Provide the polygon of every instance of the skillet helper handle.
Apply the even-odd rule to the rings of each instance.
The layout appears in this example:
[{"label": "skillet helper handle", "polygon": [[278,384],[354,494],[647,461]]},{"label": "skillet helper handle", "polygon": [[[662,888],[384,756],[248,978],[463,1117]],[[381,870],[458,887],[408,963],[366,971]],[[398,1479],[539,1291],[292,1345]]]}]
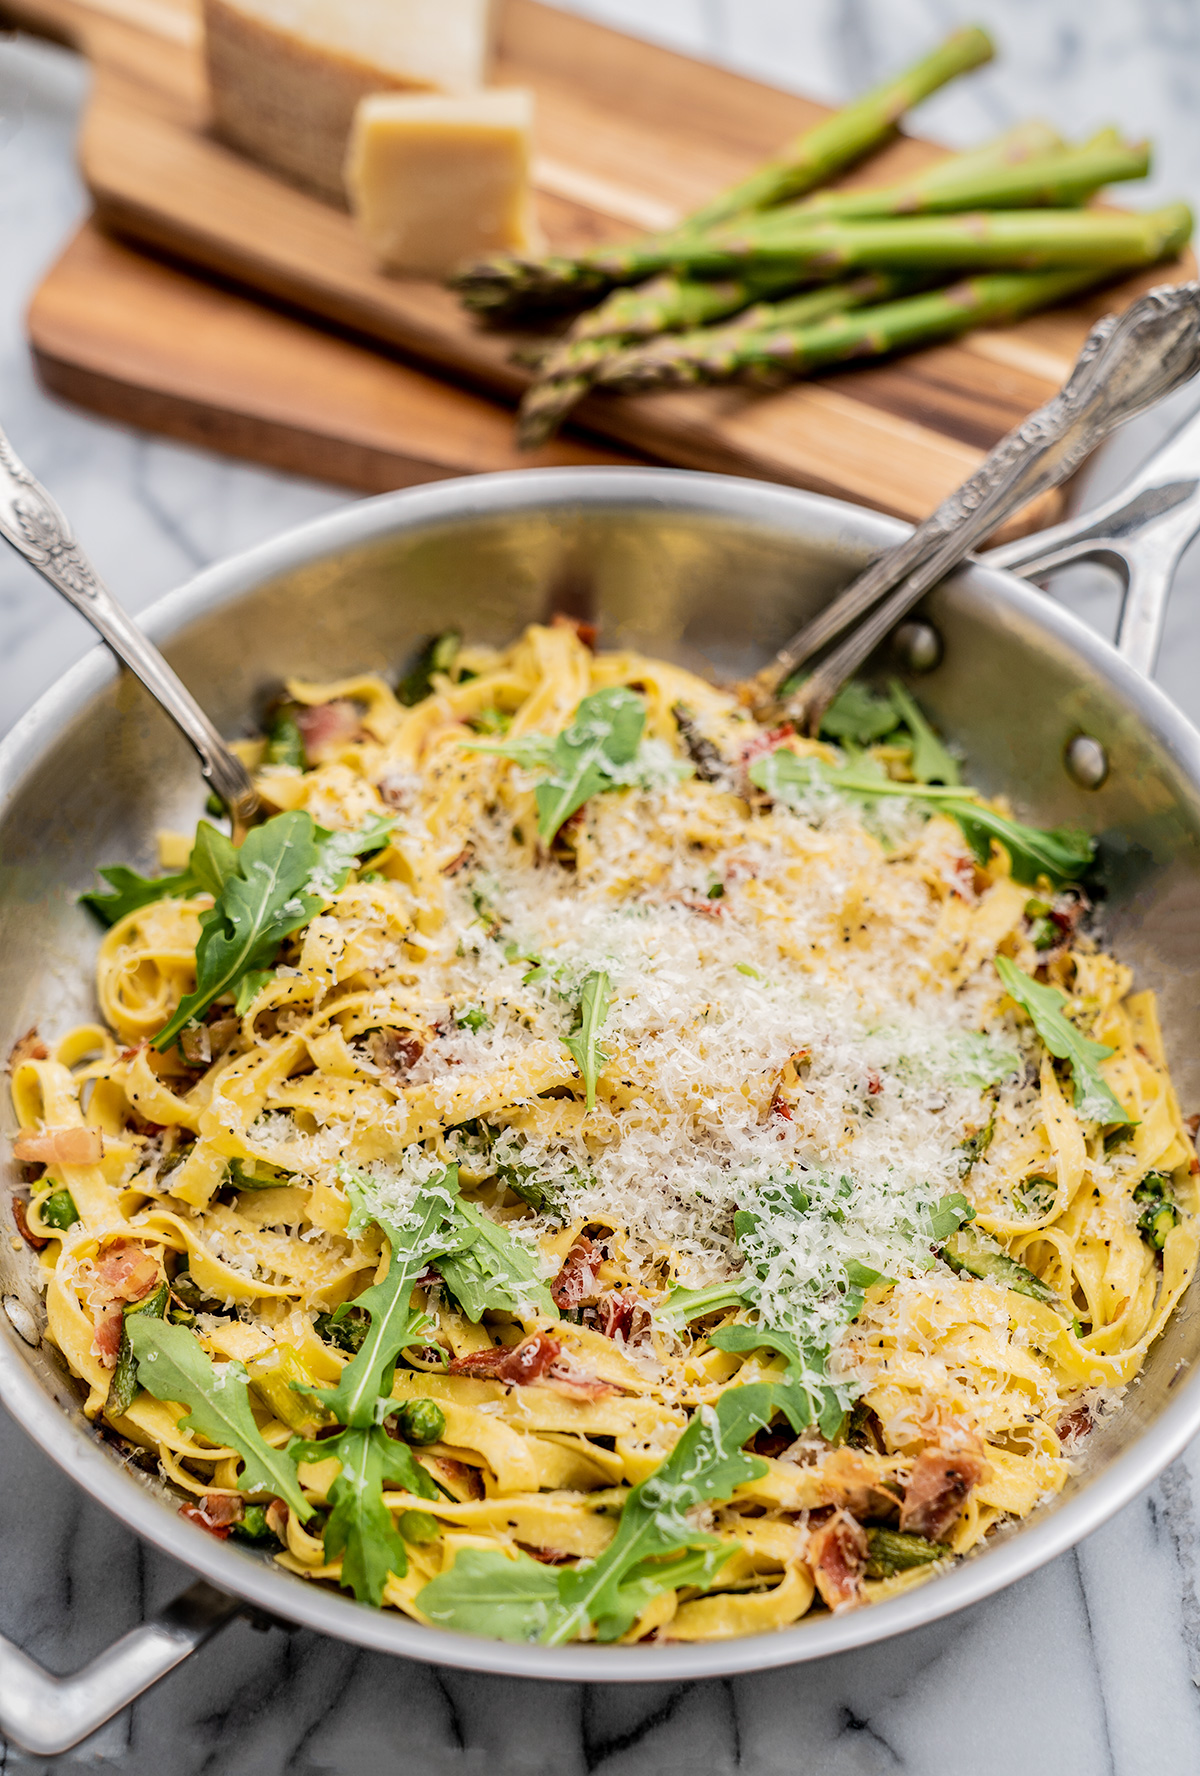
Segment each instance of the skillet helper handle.
[{"label": "skillet helper handle", "polygon": [[30,1753],[39,1756],[54,1756],[69,1750],[113,1717],[239,1615],[247,1612],[246,1604],[199,1580],[156,1615],[125,1635],[75,1674],[62,1678],[49,1673],[8,1640],[0,1638],[0,1735]]},{"label": "skillet helper handle", "polygon": [[14,452],[5,434],[0,429],[0,535],[86,619],[168,713],[198,754],[204,776],[233,814],[236,823],[253,815],[258,799],[248,773],[171,667],[104,585],[79,546],[62,511]]},{"label": "skillet helper handle", "polygon": [[986,552],[981,560],[1029,579],[1040,579],[1073,562],[1092,560],[1115,570],[1126,582],[1115,646],[1125,659],[1146,676],[1153,675],[1173,579],[1182,557],[1200,530],[1200,412],[1189,417],[1151,456],[1117,495],[1100,505],[1051,528]]}]

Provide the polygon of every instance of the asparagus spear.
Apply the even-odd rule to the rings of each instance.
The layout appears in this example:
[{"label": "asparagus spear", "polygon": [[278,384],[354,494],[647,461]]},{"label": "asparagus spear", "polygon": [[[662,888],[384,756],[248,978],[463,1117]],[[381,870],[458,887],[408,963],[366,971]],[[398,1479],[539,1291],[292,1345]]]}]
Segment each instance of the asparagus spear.
[{"label": "asparagus spear", "polygon": [[888,140],[903,114],[950,80],[990,60],[995,48],[984,30],[972,27],[953,33],[940,47],[894,78],[880,85],[791,142],[780,155],[691,215],[688,220],[689,230],[705,229],[742,212],[769,208],[826,182],[843,168]]},{"label": "asparagus spear", "polygon": [[[525,394],[518,417],[517,434],[519,448],[534,449],[553,435],[565,417],[596,381],[607,380],[607,370],[624,355],[635,356],[626,340],[610,338],[586,338],[563,345],[543,364],[539,380]],[[745,310],[732,329],[692,329],[682,334],[670,334],[657,343],[665,345],[689,339],[705,340],[726,332],[746,333],[769,327],[810,325],[829,316],[911,291],[921,280],[903,273],[869,271],[845,282],[818,286],[779,304],[760,303]],[[688,288],[702,290],[707,286],[698,283]]]},{"label": "asparagus spear", "polygon": [[832,316],[814,324],[787,325],[788,304],[777,305],[774,325],[746,327],[739,324],[664,339],[617,357],[597,381],[599,386],[624,392],[725,381],[739,374],[769,380],[945,339],[982,323],[1010,321],[1073,294],[1110,276],[1112,268],[1096,263],[1047,271],[994,274],[971,278],[944,289]]},{"label": "asparagus spear", "polygon": [[[795,139],[780,155],[703,206],[659,241],[712,226],[745,212],[767,208],[815,188],[889,138],[904,112],[956,76],[988,60],[995,51],[989,37],[977,27],[953,33],[939,48]],[[634,243],[634,270],[625,277],[592,265],[590,254],[533,258],[503,254],[484,259],[450,280],[468,309],[497,316],[581,305],[616,284],[639,281]],[[623,249],[608,249],[609,265]]]},{"label": "asparagus spear", "polygon": [[968,166],[960,164],[968,156],[941,163],[908,181],[890,187],[826,193],[773,213],[769,220],[782,226],[786,217],[793,220],[844,219],[1042,205],[1072,205],[1083,201],[1109,182],[1145,177],[1151,161],[1148,143],[1125,144],[1117,132],[1108,129],[1081,146],[1009,163],[1002,160]]},{"label": "asparagus spear", "polygon": [[1007,210],[910,217],[814,222],[793,217],[757,218],[712,234],[680,237],[665,247],[648,244],[639,252],[642,276],[671,266],[705,278],[790,264],[798,281],[821,281],[858,267],[922,269],[1032,268],[1085,264],[1119,266],[1152,262],[1189,238],[1193,217],[1185,204],[1174,204],[1146,213],[1081,210]]}]

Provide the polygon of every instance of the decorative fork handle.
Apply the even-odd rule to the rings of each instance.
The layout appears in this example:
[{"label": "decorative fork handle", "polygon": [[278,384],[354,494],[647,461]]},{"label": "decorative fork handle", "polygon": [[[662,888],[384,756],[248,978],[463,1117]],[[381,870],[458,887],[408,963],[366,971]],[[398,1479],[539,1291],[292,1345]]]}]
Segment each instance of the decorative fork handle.
[{"label": "decorative fork handle", "polygon": [[62,511],[13,450],[5,434],[0,429],[0,535],[92,625],[111,649],[135,674],[179,728],[199,756],[203,775],[230,811],[235,828],[243,826],[258,807],[258,798],[248,773],[162,655],[107,589],[81,550]]},{"label": "decorative fork handle", "polygon": [[782,650],[757,682],[768,705],[789,676],[858,617],[863,621],[830,653],[787,706],[787,712],[813,729],[837,690],[927,590],[939,582],[1009,516],[1049,488],[1062,483],[1115,428],[1179,386],[1200,369],[1200,284],[1154,288],[1119,316],[1109,315],[1094,326],[1063,389],[994,448],[979,469],[900,545],[884,554]]}]

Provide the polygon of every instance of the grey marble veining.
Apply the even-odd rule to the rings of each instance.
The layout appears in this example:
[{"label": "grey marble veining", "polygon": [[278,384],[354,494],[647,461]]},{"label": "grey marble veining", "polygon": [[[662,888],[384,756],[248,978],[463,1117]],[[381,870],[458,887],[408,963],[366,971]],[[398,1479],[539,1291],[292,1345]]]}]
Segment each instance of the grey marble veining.
[{"label": "grey marble veining", "polygon": [[[310,1634],[236,1625],[85,1746],[47,1765],[0,1747],[0,1772],[105,1770],[131,1776],[543,1776],[871,1775],[894,1771],[943,1776],[1189,1776],[1200,1768],[1200,1450],[1194,1447],[1150,1491],[1074,1552],[976,1609],[900,1640],[813,1666],[706,1684],[583,1689],[480,1677],[390,1660]],[[1159,144],[1155,194],[1200,197],[1200,8],[1186,0],[814,0],[573,0],[570,8],[831,100],[845,96],[957,22],[981,18],[1003,42],[1003,62],[926,106],[920,127],[953,143],[967,143],[1035,111],[1076,132],[1113,120]],[[21,331],[23,303],[85,207],[70,149],[87,73],[67,53],[23,41],[0,44],[0,416],[21,453],[59,495],[101,569],[135,610],[201,565],[341,503],[346,495],[139,436],[64,408],[36,389]],[[187,1584],[186,1570],[140,1543],[57,1472],[14,1424],[0,1423],[0,1629],[53,1669],[72,1670]],[[0,556],[0,727],[7,727],[89,642],[84,626],[17,562]],[[1200,717],[1200,578],[1194,558],[1179,577],[1160,678],[1190,715]],[[1081,497],[1099,497],[1163,434],[1170,416],[1155,415],[1092,467]],[[1081,614],[1110,627],[1116,599],[1100,577],[1077,572],[1066,591]]]}]

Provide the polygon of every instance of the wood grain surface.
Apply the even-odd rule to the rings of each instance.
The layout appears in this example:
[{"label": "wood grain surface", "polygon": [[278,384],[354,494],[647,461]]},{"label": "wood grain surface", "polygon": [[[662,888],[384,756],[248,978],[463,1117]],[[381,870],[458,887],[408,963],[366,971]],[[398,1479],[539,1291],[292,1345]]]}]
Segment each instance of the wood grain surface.
[{"label": "wood grain surface", "polygon": [[616,448],[565,437],[530,455],[516,451],[510,413],[498,404],[368,348],[156,260],[85,223],[35,293],[26,322],[41,381],[54,393],[124,423],[286,470],[372,493],[457,475],[536,466],[619,464],[642,460]]},{"label": "wood grain surface", "polygon": [[[529,378],[510,359],[516,335],[474,323],[438,285],[380,274],[347,215],[226,149],[209,134],[197,15],[191,0],[0,0],[0,16],[78,44],[95,64],[95,83],[80,142],[81,165],[103,226],[112,232],[444,372],[511,403]],[[588,399],[578,414],[583,427],[653,460],[762,477],[849,498],[907,518],[921,517],[976,466],[984,452],[1059,386],[1092,320],[1153,284],[1193,274],[1191,257],[1063,308],[878,365],[832,374],[768,394],[733,388]],[[664,223],[742,172],[826,111],[823,107],[524,0],[501,0],[496,82],[531,85],[538,96],[539,210],[555,246],[619,237],[636,227]],[[901,137],[846,183],[879,182],[928,162],[939,149]],[[56,296],[58,365],[72,356],[64,305]],[[1025,526],[1054,516],[1052,499],[1025,518]],[[309,336],[320,353],[332,349],[329,333]],[[280,327],[274,336],[297,343],[306,335]]]}]

